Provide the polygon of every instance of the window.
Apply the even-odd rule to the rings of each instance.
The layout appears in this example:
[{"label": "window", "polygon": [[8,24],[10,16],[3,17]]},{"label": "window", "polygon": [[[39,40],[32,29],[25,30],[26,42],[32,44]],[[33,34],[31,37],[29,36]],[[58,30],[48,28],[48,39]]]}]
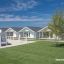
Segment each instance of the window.
[{"label": "window", "polygon": [[28,32],[24,32],[24,36],[27,37],[28,37]]},{"label": "window", "polygon": [[13,32],[7,32],[7,36],[13,36]]}]

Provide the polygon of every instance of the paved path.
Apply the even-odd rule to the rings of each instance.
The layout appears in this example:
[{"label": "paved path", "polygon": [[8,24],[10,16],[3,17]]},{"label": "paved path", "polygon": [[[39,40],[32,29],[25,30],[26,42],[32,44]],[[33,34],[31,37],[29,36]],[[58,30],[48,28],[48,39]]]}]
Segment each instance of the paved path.
[{"label": "paved path", "polygon": [[29,41],[25,42],[27,41],[22,41],[21,43],[17,42],[19,43],[11,43],[11,45],[4,46],[0,46],[0,48],[6,48],[16,46],[20,45],[27,44],[35,42],[36,41]]}]

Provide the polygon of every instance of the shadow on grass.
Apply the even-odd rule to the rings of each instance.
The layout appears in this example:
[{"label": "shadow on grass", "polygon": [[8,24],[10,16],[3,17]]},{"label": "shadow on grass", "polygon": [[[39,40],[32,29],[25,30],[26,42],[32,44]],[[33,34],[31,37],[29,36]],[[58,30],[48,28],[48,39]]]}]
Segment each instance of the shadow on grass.
[{"label": "shadow on grass", "polygon": [[64,43],[56,43],[51,46],[53,47],[64,47]]}]

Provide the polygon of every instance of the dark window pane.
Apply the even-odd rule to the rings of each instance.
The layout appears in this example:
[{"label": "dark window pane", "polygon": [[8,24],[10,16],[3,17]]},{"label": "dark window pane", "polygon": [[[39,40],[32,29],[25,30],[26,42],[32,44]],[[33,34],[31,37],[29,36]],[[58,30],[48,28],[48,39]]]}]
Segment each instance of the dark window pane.
[{"label": "dark window pane", "polygon": [[7,32],[7,36],[13,36],[13,32]]}]

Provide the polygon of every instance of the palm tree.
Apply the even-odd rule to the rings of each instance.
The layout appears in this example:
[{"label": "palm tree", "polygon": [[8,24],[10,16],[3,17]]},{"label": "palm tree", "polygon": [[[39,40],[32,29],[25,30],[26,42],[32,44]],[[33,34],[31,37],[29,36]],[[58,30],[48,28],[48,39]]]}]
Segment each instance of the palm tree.
[{"label": "palm tree", "polygon": [[51,21],[48,25],[49,29],[51,29],[52,33],[54,33],[56,36],[55,40],[56,39],[57,40],[59,36],[60,38],[60,34],[61,36],[64,31],[63,27],[64,29],[64,18],[63,13],[58,13],[54,15],[52,19],[52,23]]}]

